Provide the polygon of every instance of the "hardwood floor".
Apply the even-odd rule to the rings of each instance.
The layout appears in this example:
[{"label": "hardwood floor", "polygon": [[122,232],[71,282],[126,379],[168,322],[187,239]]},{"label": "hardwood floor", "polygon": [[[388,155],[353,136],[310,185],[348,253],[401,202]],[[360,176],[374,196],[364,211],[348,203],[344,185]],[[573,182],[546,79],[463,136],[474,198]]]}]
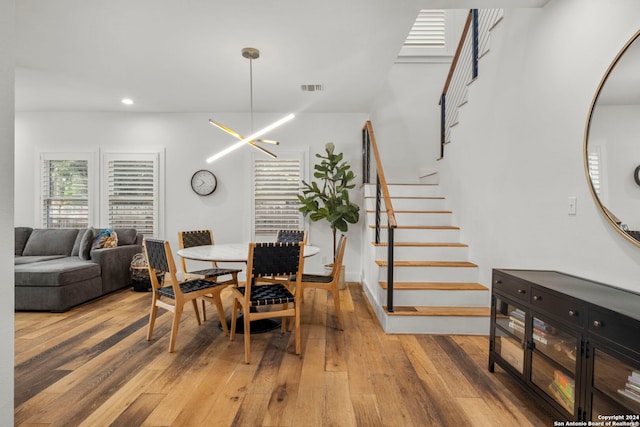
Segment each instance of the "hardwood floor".
[{"label": "hardwood floor", "polygon": [[[244,364],[242,334],[233,343],[219,331],[216,310],[208,306],[208,320],[198,327],[192,308],[186,306],[174,353],[168,353],[171,314],[161,309],[152,341],[145,341],[150,295],[124,290],[61,314],[18,312],[15,318],[15,426],[30,426],[408,426],[552,426],[554,420],[531,401],[517,383],[498,368],[494,374],[487,372],[488,337],[469,336],[385,335],[371,313],[360,284],[352,283],[340,295],[344,312],[345,331],[338,331],[333,305],[325,292],[308,288],[302,310],[302,356],[295,356],[293,334],[276,331],[252,336],[252,365]],[[228,290],[223,292],[225,308],[231,307]]]}]

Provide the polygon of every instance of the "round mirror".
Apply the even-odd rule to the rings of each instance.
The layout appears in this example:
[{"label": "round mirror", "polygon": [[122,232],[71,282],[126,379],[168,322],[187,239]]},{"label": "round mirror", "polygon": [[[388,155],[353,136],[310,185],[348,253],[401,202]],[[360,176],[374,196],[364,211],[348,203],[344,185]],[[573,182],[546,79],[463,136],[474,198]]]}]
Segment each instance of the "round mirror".
[{"label": "round mirror", "polygon": [[640,30],[622,49],[611,64],[599,85],[592,103],[585,134],[585,170],[594,199],[609,222],[627,239],[640,246]]}]

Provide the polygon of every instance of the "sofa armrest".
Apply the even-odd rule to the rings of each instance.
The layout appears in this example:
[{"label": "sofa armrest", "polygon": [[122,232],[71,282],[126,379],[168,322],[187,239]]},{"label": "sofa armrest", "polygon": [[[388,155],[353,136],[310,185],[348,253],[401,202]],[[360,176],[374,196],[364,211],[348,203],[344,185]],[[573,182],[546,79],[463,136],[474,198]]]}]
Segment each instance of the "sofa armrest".
[{"label": "sofa armrest", "polygon": [[102,288],[104,294],[131,285],[130,263],[134,255],[143,251],[142,245],[126,245],[110,248],[97,249],[91,252],[91,260],[99,264],[101,268]]}]

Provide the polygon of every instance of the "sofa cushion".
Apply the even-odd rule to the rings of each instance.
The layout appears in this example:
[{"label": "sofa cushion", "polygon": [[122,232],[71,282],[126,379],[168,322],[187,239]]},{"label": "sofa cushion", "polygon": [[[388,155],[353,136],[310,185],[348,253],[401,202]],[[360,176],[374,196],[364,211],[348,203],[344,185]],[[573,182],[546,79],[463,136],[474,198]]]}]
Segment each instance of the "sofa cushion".
[{"label": "sofa cushion", "polygon": [[49,255],[45,256],[18,256],[14,257],[14,265],[24,264],[28,264],[55,259],[66,258],[66,255]]},{"label": "sofa cushion", "polygon": [[79,256],[79,251],[81,242],[84,235],[84,232],[81,228],[77,234],[70,256]]},{"label": "sofa cushion", "polygon": [[29,237],[33,230],[31,227],[15,227],[15,256],[19,256],[22,255],[24,249]]},{"label": "sofa cushion", "polygon": [[22,254],[26,256],[33,255],[70,255],[79,231],[78,229],[34,229],[30,235]]},{"label": "sofa cushion", "polygon": [[27,264],[15,265],[15,286],[63,286],[72,283],[84,281],[88,281],[96,277],[100,277],[101,271],[100,266],[96,263],[88,261],[84,261],[77,257],[67,257]]},{"label": "sofa cushion", "polygon": [[131,245],[136,244],[137,231],[136,229],[130,228],[125,229],[123,228],[117,228],[113,230],[117,233],[118,241],[118,246]]},{"label": "sofa cushion", "polygon": [[94,238],[94,231],[93,227],[89,227],[82,235],[82,238],[79,247],[78,256],[83,260],[91,260],[90,253],[91,249]]}]

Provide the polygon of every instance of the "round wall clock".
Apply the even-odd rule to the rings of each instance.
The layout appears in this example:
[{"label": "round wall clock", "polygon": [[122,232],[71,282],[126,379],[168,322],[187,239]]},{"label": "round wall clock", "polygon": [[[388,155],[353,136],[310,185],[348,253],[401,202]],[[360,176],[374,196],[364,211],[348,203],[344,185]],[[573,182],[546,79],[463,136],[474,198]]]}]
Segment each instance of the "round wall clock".
[{"label": "round wall clock", "polygon": [[211,172],[207,170],[197,170],[193,175],[191,179],[191,186],[194,192],[199,195],[204,196],[212,194],[216,190],[217,186],[217,179],[215,175]]}]

